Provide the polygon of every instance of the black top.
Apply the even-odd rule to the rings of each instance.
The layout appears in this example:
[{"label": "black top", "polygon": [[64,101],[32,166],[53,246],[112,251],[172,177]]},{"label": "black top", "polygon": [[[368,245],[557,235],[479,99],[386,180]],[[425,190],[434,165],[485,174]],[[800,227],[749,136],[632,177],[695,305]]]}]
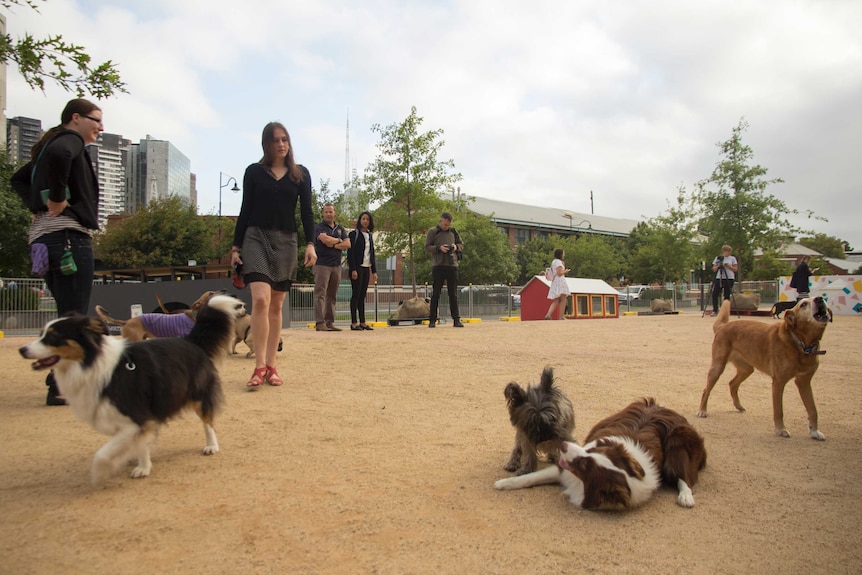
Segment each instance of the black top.
[{"label": "black top", "polygon": [[[37,167],[31,178],[32,161],[20,169],[11,178],[13,188],[30,189],[34,191],[47,190],[48,199],[57,202],[61,202],[67,199],[66,188],[69,192],[69,205],[62,214],[73,218],[88,229],[98,229],[99,184],[89,154],[80,135],[76,131],[63,129],[46,144],[39,157]],[[39,205],[37,211],[47,211],[45,205]]]},{"label": "black top", "polygon": [[[351,242],[351,246],[347,252],[347,258],[349,272],[358,271],[363,262],[365,247],[365,235],[358,229],[354,229],[349,232],[349,238]],[[373,234],[368,231],[369,245],[369,252],[372,273],[377,273],[373,238]]]},{"label": "black top", "polygon": [[325,221],[321,221],[315,227],[314,233],[315,243],[315,249],[318,257],[316,265],[325,266],[341,266],[342,250],[329,247],[318,239],[321,233],[343,240],[348,238],[347,231],[339,224],[335,222],[331,228]]},{"label": "black top", "polygon": [[806,262],[801,262],[793,273],[791,279],[790,286],[801,292],[805,293],[809,292],[809,279],[812,274],[809,267]]},{"label": "black top", "polygon": [[300,215],[305,235],[306,243],[314,243],[314,222],[312,206],[311,179],[308,170],[303,166],[299,166],[303,174],[303,180],[298,183],[293,182],[287,173],[278,181],[271,175],[267,167],[259,163],[253,163],[246,169],[243,181],[243,198],[240,213],[237,220],[233,245],[242,246],[247,227],[257,227],[263,229],[297,232],[296,211],[297,199],[300,205]]}]

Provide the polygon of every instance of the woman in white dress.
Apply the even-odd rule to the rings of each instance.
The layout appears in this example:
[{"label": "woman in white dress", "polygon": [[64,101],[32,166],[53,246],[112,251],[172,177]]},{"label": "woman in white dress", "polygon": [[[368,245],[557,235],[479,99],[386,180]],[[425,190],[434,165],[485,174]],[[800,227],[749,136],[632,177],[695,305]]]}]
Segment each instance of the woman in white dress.
[{"label": "woman in white dress", "polygon": [[566,268],[563,260],[565,254],[563,249],[557,248],[554,252],[554,259],[551,264],[551,269],[555,274],[547,296],[552,302],[545,316],[545,320],[551,320],[558,307],[560,308],[560,321],[565,319],[566,299],[570,293],[565,277],[565,275],[571,270]]}]

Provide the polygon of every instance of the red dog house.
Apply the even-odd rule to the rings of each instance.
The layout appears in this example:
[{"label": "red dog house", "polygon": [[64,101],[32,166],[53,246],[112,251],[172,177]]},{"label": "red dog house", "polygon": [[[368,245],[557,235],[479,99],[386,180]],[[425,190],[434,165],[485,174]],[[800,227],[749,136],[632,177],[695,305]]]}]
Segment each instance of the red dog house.
[{"label": "red dog house", "polygon": [[[619,318],[618,297],[619,293],[603,280],[578,278],[566,278],[570,293],[566,308],[566,317],[570,319],[603,318]],[[535,320],[543,320],[551,303],[547,298],[551,283],[543,276],[538,275],[530,279],[524,287],[519,291],[521,308],[520,313],[522,321]],[[559,319],[559,309],[554,315],[554,319]]]}]

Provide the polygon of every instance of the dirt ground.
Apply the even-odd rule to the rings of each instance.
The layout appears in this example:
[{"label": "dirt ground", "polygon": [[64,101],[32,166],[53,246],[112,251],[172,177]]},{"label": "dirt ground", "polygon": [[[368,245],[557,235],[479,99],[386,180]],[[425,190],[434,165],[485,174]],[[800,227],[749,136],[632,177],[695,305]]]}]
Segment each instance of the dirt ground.
[{"label": "dirt ground", "polygon": [[[285,329],[285,348],[278,360],[287,385],[248,394],[243,386],[254,365],[242,355],[228,357],[222,370],[227,404],[216,425],[222,452],[209,458],[202,455],[204,435],[195,415],[188,414],[164,428],[153,451],[153,475],[135,480],[122,473],[97,490],[88,484],[90,459],[106,439],[73,417],[68,407],[44,407],[44,373],[33,373],[16,348],[33,338],[0,338],[0,470],[0,572],[5,573],[584,573],[859,573],[862,568],[862,398],[860,391],[862,318],[837,316],[826,332],[820,369],[813,382],[825,443],[808,438],[805,413],[792,382],[784,395],[789,440],[773,436],[768,378],[755,373],[740,390],[747,413],[736,413],[727,394],[727,372],[711,395],[709,419],[694,418],[708,365],[712,319],[690,314],[600,320],[472,323],[465,328],[410,326],[381,328],[371,332],[318,333],[304,328]],[[601,418],[647,394],[685,415],[705,437],[709,464],[694,489],[695,508],[677,507],[675,489],[664,488],[642,508],[626,513],[583,512],[564,501],[556,485],[511,492],[494,491],[513,439],[502,390],[509,381],[536,382],[544,365],[554,366],[558,382],[575,406],[579,439]]]}]

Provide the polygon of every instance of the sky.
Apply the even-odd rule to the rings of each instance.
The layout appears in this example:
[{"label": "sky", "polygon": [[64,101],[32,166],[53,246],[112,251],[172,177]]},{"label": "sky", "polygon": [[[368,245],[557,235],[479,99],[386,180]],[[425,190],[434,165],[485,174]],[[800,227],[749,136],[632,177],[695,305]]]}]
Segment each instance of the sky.
[{"label": "sky", "polygon": [[[221,194],[223,215],[238,214],[242,195],[219,186],[235,176],[241,186],[245,167],[261,158],[260,134],[267,121],[282,121],[290,132],[297,161],[309,169],[316,187],[326,179],[334,192],[343,188],[346,167],[361,174],[377,155],[378,134],[371,127],[401,123],[415,105],[424,131],[443,130],[440,160],[453,159],[463,194],[554,208],[566,211],[638,220],[662,215],[682,187],[691,193],[698,181],[708,179],[720,157],[718,148],[743,118],[748,126],[742,137],[769,178],[783,179],[765,190],[801,214],[790,219],[800,227],[846,240],[862,251],[862,3],[857,0],[676,0],[666,1],[362,0],[154,0],[142,1],[38,0],[39,13],[25,6],[2,9],[11,37],[57,35],[84,47],[95,62],[114,61],[129,92],[100,102],[107,131],[137,141],[147,136],[170,141],[192,161],[201,213],[217,213]],[[6,115],[40,118],[45,128],[55,125],[70,94],[48,82],[44,93],[30,89],[13,66],[8,66]]]}]

